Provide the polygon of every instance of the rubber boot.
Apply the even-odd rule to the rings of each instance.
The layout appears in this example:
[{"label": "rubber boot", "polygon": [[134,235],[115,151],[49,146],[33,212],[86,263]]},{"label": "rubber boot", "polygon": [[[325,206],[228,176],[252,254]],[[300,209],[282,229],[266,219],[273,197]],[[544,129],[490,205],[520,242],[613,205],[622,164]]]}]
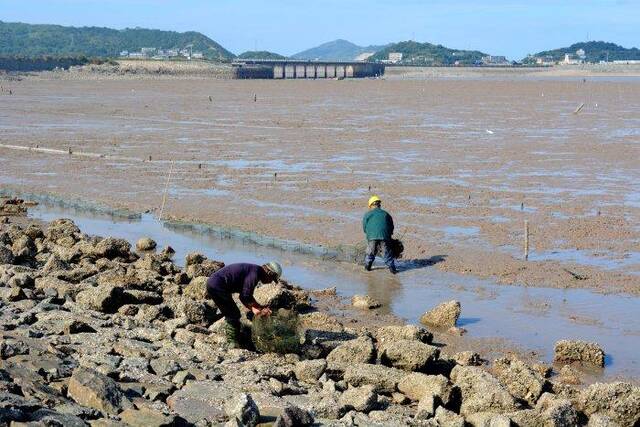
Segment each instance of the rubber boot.
[{"label": "rubber boot", "polygon": [[365,271],[370,271],[372,270],[372,266],[373,262],[365,262],[365,266],[364,267]]},{"label": "rubber boot", "polygon": [[398,270],[396,268],[395,263],[389,266],[389,270],[393,275],[394,273],[394,275],[398,273]]},{"label": "rubber boot", "polygon": [[227,343],[229,347],[235,349],[240,348],[240,327],[238,326],[231,325],[227,323],[225,326],[225,332]]}]

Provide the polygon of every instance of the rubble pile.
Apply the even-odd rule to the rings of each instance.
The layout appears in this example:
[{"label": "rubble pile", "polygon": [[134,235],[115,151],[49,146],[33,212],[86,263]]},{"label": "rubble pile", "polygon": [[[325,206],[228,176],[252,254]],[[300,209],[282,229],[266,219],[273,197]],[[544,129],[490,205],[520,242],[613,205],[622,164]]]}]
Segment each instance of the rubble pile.
[{"label": "rubble pile", "polygon": [[[387,326],[374,330],[350,327],[326,313],[309,310],[300,313],[300,345],[296,354],[260,353],[226,346],[223,320],[213,302],[205,298],[206,277],[224,265],[196,253],[188,255],[184,269],[171,260],[171,251],[155,252],[155,241],[140,241],[137,254],[126,240],[86,236],[71,220],[59,219],[45,226],[0,224],[0,425],[12,424],[82,426],[256,425],[267,422],[279,426],[329,425],[510,426],[637,425],[640,415],[640,388],[627,383],[595,384],[582,389],[553,381],[541,370],[513,357],[497,359],[489,370],[477,354],[468,352],[449,357],[426,329],[415,326]],[[308,293],[281,282],[257,291],[255,297],[275,308],[298,310],[310,307]],[[426,320],[448,326],[455,323],[460,309],[451,303],[449,308]]]}]

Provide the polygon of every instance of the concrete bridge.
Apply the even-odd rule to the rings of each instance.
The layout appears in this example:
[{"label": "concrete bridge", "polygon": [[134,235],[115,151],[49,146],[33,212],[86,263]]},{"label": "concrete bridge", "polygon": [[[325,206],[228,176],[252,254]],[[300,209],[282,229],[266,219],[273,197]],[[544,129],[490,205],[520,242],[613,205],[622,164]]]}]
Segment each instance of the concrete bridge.
[{"label": "concrete bridge", "polygon": [[384,74],[384,64],[364,62],[320,61],[288,60],[249,60],[238,60],[233,63],[234,77],[240,79],[288,79],[359,78],[380,76]]}]

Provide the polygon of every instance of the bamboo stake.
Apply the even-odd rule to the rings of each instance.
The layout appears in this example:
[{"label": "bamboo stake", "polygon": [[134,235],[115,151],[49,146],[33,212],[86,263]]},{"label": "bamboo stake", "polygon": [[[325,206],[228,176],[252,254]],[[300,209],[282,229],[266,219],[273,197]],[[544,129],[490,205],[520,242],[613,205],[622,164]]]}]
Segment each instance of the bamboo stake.
[{"label": "bamboo stake", "polygon": [[576,109],[574,112],[574,114],[578,114],[583,108],[585,104],[583,103],[581,103]]},{"label": "bamboo stake", "polygon": [[160,212],[158,217],[158,221],[161,221],[166,201],[168,190],[169,184],[173,169],[174,165],[174,161],[172,159],[169,172],[167,177],[164,194],[163,195],[161,207]]},{"label": "bamboo stake", "polygon": [[529,224],[528,219],[524,221],[525,230],[525,234],[524,253],[524,258],[526,262],[528,260],[529,252]]}]

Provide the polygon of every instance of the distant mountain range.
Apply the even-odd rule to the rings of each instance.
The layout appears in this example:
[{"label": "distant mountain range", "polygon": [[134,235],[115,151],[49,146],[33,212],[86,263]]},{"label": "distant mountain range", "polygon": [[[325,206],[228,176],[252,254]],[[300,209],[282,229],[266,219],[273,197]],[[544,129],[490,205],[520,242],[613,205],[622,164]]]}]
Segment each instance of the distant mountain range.
[{"label": "distant mountain range", "polygon": [[325,60],[348,61],[355,60],[359,56],[366,53],[374,53],[386,47],[384,46],[375,46],[375,45],[363,47],[343,39],[340,39],[324,43],[318,46],[295,54],[290,57],[293,59],[318,60]]},{"label": "distant mountain range", "polygon": [[68,27],[57,25],[36,25],[20,23],[8,23],[0,21],[0,55],[9,56],[78,56],[101,57],[117,57],[122,50],[137,51],[143,48],[172,49],[183,49],[190,46],[193,51],[201,52],[205,58],[214,60],[229,61],[235,56],[219,44],[199,32],[178,32],[136,28],[120,30],[98,27]]},{"label": "distant mountain range", "polygon": [[583,42],[574,44],[568,47],[540,52],[522,60],[526,62],[530,62],[532,58],[548,58],[556,62],[561,61],[565,58],[565,53],[575,57],[580,50],[584,51],[584,61],[589,62],[611,61],[620,60],[640,60],[640,49],[636,48],[625,48],[617,44],[600,41],[591,41],[589,42]]},{"label": "distant mountain range", "polygon": [[237,56],[238,59],[252,59],[275,60],[279,60],[286,59],[286,57],[282,55],[273,52],[267,51],[247,51]]}]

